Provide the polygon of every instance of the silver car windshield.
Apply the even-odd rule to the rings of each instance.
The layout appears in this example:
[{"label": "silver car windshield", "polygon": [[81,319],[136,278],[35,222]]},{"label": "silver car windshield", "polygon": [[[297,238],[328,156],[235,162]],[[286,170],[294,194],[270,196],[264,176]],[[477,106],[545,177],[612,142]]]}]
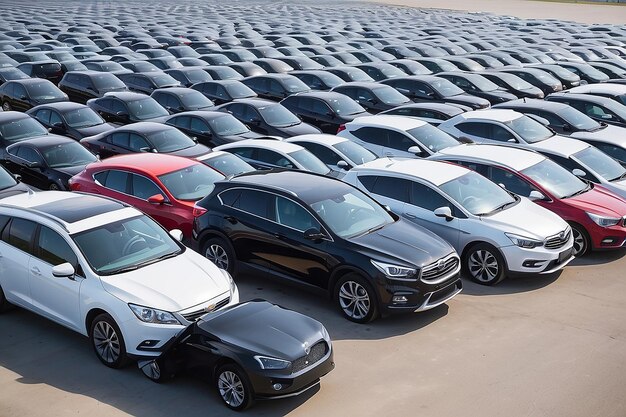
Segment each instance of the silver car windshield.
[{"label": "silver car windshield", "polygon": [[571,173],[566,169],[551,160],[547,159],[521,171],[521,173],[530,178],[558,198],[566,198],[580,193],[587,189],[587,184]]},{"label": "silver car windshield", "polygon": [[510,205],[514,204],[517,200],[501,187],[476,172],[472,171],[443,184],[438,188],[459,204],[470,213],[474,215],[487,215],[492,214],[505,208]]},{"label": "silver car windshield", "polygon": [[549,129],[540,123],[527,116],[523,116],[503,123],[507,126],[528,143],[534,143],[539,142],[554,136],[554,133]]}]

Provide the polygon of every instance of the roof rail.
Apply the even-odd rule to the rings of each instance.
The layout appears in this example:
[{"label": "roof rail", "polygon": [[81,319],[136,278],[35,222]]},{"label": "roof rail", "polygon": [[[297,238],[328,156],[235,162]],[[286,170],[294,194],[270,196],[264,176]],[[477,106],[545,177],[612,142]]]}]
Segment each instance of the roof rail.
[{"label": "roof rail", "polygon": [[68,233],[69,233],[66,223],[57,217],[45,212],[28,207],[21,206],[10,204],[0,203],[0,207],[4,207],[9,208],[16,209],[24,211],[44,217],[54,222],[60,226]]}]

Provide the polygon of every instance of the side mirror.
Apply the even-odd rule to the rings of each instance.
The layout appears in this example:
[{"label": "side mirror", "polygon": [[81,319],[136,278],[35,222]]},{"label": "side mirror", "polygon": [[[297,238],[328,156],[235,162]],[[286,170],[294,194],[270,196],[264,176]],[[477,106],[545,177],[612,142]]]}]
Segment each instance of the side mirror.
[{"label": "side mirror", "polygon": [[450,221],[454,218],[451,211],[450,207],[440,207],[434,210],[434,212],[435,216],[444,218],[448,221]]},{"label": "side mirror", "polygon": [[53,124],[52,127],[57,128],[63,128],[63,123],[61,122],[57,122]]},{"label": "side mirror", "polygon": [[457,138],[458,141],[463,144],[469,144],[476,143],[473,140],[464,136],[460,136],[462,137]]},{"label": "side mirror", "polygon": [[169,231],[170,236],[176,240],[180,242],[182,242],[184,237],[183,233],[181,230],[177,229],[173,229]]},{"label": "side mirror", "polygon": [[163,195],[161,194],[157,194],[150,197],[149,197],[147,201],[151,204],[156,205],[161,205],[165,203],[165,199]]},{"label": "side mirror", "polygon": [[14,179],[18,182],[21,182],[22,178],[21,175],[17,174],[15,174],[13,175]]},{"label": "side mirror", "polygon": [[391,206],[385,205],[383,207],[387,212],[391,213],[392,211],[393,210],[389,207]]},{"label": "side mirror", "polygon": [[532,190],[529,195],[528,198],[532,201],[545,200],[546,198],[547,197],[540,192],[536,190]]},{"label": "side mirror", "polygon": [[341,160],[337,162],[337,167],[342,168],[340,169],[348,170],[350,168],[348,163],[342,160]]},{"label": "side mirror", "polygon": [[210,136],[208,137],[212,136],[212,132],[207,130],[208,131],[203,131],[199,133],[203,135],[206,136]]},{"label": "side mirror", "polygon": [[572,130],[572,128],[569,124],[565,124],[562,126],[562,130],[568,132]]},{"label": "side mirror", "polygon": [[580,85],[587,85],[588,83],[589,82],[585,80],[581,80],[580,83]]},{"label": "side mirror", "polygon": [[407,151],[410,153],[414,154],[417,156],[423,156],[424,153],[422,149],[418,146],[410,146]]},{"label": "side mirror", "polygon": [[35,162],[29,162],[28,161],[27,166],[32,169],[33,168],[38,168],[42,167],[42,163],[38,161],[33,161]]},{"label": "side mirror", "polygon": [[304,238],[308,240],[317,241],[319,241],[326,237],[326,236],[317,229],[315,228],[309,228],[311,229],[307,229],[304,233]]},{"label": "side mirror", "polygon": [[514,138],[510,138],[512,139],[508,139],[507,142],[510,143],[518,143],[518,141]]},{"label": "side mirror", "polygon": [[54,277],[61,278],[72,278],[75,274],[75,270],[73,266],[69,263],[63,263],[52,268],[52,273]]},{"label": "side mirror", "polygon": [[194,136],[190,137],[192,140],[193,141],[196,143],[198,143],[198,138]]},{"label": "side mirror", "polygon": [[588,174],[586,172],[578,168],[576,168],[572,170],[572,173],[579,178],[584,177]]},{"label": "side mirror", "polygon": [[142,152],[151,152],[152,150],[152,148],[148,147],[143,147],[139,149],[141,153]]},{"label": "side mirror", "polygon": [[22,96],[21,95],[20,100],[26,101],[24,100],[28,100],[28,96]]}]

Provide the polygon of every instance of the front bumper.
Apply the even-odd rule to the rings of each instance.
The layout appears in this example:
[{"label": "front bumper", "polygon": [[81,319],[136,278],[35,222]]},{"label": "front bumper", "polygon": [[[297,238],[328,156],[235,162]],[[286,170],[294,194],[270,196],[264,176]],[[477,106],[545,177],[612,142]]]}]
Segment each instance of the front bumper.
[{"label": "front bumper", "polygon": [[502,247],[500,249],[505,259],[507,266],[508,272],[518,275],[535,274],[548,274],[553,273],[562,269],[574,259],[572,252],[573,238],[570,237],[569,241],[559,249],[548,249],[541,247],[530,249],[513,245]]},{"label": "front bumper", "polygon": [[412,287],[401,285],[393,285],[387,284],[384,288],[381,294],[381,309],[383,314],[391,314],[407,312],[419,312],[429,310],[447,302],[462,291],[462,282],[458,271],[451,278],[439,284],[435,285],[418,282],[416,287]]}]

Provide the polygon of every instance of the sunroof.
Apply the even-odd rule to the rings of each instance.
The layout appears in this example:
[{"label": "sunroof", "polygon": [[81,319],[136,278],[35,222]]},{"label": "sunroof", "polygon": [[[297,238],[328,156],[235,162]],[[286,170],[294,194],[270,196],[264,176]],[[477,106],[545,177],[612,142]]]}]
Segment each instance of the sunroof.
[{"label": "sunroof", "polygon": [[85,195],[80,197],[64,199],[48,203],[33,207],[35,209],[49,214],[62,220],[67,223],[72,223],[102,214],[118,210],[125,207],[120,203],[94,196],[89,196]]}]

